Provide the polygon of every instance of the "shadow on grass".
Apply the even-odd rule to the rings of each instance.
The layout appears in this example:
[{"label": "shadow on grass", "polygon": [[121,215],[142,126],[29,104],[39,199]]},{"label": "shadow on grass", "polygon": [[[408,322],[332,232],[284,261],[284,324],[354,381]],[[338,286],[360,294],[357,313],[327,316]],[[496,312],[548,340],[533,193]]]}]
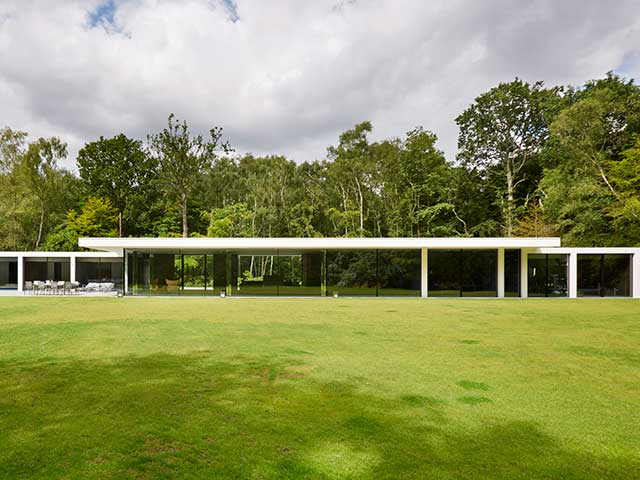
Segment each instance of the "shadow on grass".
[{"label": "shadow on grass", "polygon": [[0,364],[0,478],[372,478],[442,478],[473,479],[552,478],[575,479],[631,478],[640,468],[637,459],[598,457],[565,449],[532,423],[511,421],[490,424],[475,432],[457,424],[443,412],[446,403],[437,398],[408,394],[392,399],[362,393],[357,385],[337,382],[321,383],[311,377],[307,365],[246,358],[224,363],[216,361],[205,353],[178,356],[166,355],[117,359],[109,362],[81,361]]}]

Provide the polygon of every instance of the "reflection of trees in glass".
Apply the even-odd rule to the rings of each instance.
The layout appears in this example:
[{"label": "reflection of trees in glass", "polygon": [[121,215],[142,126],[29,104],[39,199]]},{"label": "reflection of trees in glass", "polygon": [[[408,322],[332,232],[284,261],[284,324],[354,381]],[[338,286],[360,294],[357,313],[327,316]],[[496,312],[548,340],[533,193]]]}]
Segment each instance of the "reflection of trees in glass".
[{"label": "reflection of trees in glass", "polygon": [[567,255],[561,254],[552,255],[538,254],[530,254],[528,257],[528,288],[529,296],[566,296],[568,292],[567,287]]},{"label": "reflection of trees in glass", "polygon": [[630,256],[623,254],[585,254],[583,255],[578,255],[578,295],[583,296],[630,296]]},{"label": "reflection of trees in glass", "polygon": [[380,250],[378,253],[378,260],[377,277],[379,288],[384,289],[420,290],[420,285],[421,255],[419,250],[400,251],[388,251]]},{"label": "reflection of trees in glass", "polygon": [[327,252],[327,284],[332,286],[343,287],[376,287],[376,251],[370,251],[356,252],[352,251]]}]

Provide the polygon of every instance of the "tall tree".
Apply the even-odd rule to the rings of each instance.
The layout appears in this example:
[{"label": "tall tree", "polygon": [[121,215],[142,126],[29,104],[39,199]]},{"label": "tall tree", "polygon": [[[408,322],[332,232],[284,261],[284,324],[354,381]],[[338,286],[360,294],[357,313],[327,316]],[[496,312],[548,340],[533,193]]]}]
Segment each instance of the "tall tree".
[{"label": "tall tree", "polygon": [[38,219],[37,224],[37,234],[34,244],[35,250],[39,249],[43,237],[45,221],[51,209],[50,203],[57,193],[60,176],[57,167],[57,161],[66,158],[67,152],[67,145],[55,137],[47,139],[41,137],[35,142],[29,144],[22,161],[22,171],[27,185],[37,202]]},{"label": "tall tree", "polygon": [[344,236],[369,236],[367,208],[367,193],[372,181],[372,171],[373,159],[370,144],[367,137],[372,130],[371,122],[365,121],[342,133],[339,138],[339,143],[337,147],[330,146],[327,150],[328,156],[332,163],[328,167],[329,182],[337,192],[337,196],[340,200],[340,206],[331,208],[329,214],[336,228],[343,231]]},{"label": "tall tree", "polygon": [[187,237],[189,232],[188,223],[188,207],[189,201],[202,176],[212,165],[217,151],[230,152],[231,148],[228,142],[222,142],[222,127],[214,127],[209,130],[209,138],[205,139],[202,135],[193,135],[190,131],[186,121],[179,122],[172,113],[168,116],[168,126],[159,133],[148,136],[149,152],[159,162],[159,179],[163,189],[170,198],[176,201],[181,211],[182,225],[182,236]]},{"label": "tall tree", "polygon": [[145,223],[142,219],[153,200],[153,182],[157,173],[157,162],[144,152],[141,141],[128,138],[123,133],[107,139],[101,137],[96,141],[87,143],[78,153],[77,161],[79,173],[86,195],[108,198],[113,206],[122,218],[122,235],[142,234],[140,227]]},{"label": "tall tree", "polygon": [[78,249],[78,238],[82,236],[96,237],[105,236],[115,236],[117,232],[118,211],[112,206],[110,199],[98,197],[89,197],[82,206],[80,214],[74,209],[68,210],[64,223],[60,224],[47,238],[45,245],[46,250],[61,251],[74,251]]},{"label": "tall tree", "polygon": [[633,147],[622,152],[622,160],[609,162],[609,176],[617,192],[616,200],[608,212],[612,219],[613,227],[618,233],[620,244],[640,246],[640,138]]},{"label": "tall tree", "polygon": [[21,246],[21,232],[20,211],[24,203],[25,190],[20,177],[20,165],[26,146],[27,133],[11,129],[7,127],[0,130],[0,192],[3,192],[0,196],[0,249],[19,250]]},{"label": "tall tree", "polygon": [[640,135],[640,88],[631,81],[627,81],[609,73],[605,79],[589,82],[572,96],[573,103],[559,113],[550,127],[551,136],[544,152],[551,167],[546,170],[539,189],[539,194],[546,219],[563,238],[563,242],[568,245],[608,245],[612,246],[633,242],[634,220],[626,214],[635,211],[623,209],[621,205],[634,205],[628,201],[629,192],[626,188],[628,175],[633,176],[633,148]]},{"label": "tall tree", "polygon": [[558,106],[558,89],[545,89],[542,82],[537,82],[532,85],[517,79],[509,83],[502,83],[476,98],[473,104],[455,120],[460,129],[458,141],[459,152],[458,156],[464,165],[483,173],[489,178],[493,171],[504,187],[500,190],[499,204],[502,212],[504,234],[511,236],[516,225],[518,201],[516,197],[518,186],[527,180],[524,173],[528,165],[536,159],[549,135],[548,125],[550,115]]}]

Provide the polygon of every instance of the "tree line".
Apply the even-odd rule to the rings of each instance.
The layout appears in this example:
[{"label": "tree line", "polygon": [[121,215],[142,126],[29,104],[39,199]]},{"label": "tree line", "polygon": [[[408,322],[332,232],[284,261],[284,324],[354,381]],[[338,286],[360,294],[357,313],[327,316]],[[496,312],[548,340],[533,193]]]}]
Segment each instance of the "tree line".
[{"label": "tree line", "polygon": [[580,86],[545,86],[542,82],[528,83],[519,79],[501,84],[478,96],[455,120],[459,128],[458,153],[450,162],[436,146],[437,134],[418,126],[402,136],[376,142],[369,139],[372,126],[367,120],[342,133],[321,161],[299,163],[279,155],[260,157],[235,153],[218,126],[204,135],[193,134],[187,123],[170,115],[165,129],[138,140],[122,134],[89,142],[77,153],[77,175],[60,167],[67,154],[67,145],[57,137],[29,141],[27,133],[6,127],[0,131],[0,250],[75,250],[79,236],[345,237],[482,236],[560,236],[566,246],[640,246],[640,88],[632,81],[610,73]]}]

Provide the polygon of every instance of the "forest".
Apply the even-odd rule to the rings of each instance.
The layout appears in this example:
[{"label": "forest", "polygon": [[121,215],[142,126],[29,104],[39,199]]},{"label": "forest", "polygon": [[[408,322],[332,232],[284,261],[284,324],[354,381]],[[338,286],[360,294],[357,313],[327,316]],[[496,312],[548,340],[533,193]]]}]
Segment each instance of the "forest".
[{"label": "forest", "polygon": [[547,86],[542,82],[529,83],[519,79],[500,84],[477,97],[455,120],[460,132],[456,157],[448,160],[437,146],[437,134],[421,126],[411,127],[405,135],[371,142],[372,123],[365,121],[342,133],[320,161],[306,162],[277,155],[260,157],[234,151],[218,125],[204,135],[194,133],[186,122],[170,114],[165,128],[138,140],[121,134],[88,142],[78,152],[75,172],[60,167],[68,152],[63,138],[30,138],[26,132],[6,127],[0,130],[0,250],[36,250],[69,251],[78,249],[78,236],[329,237],[560,236],[564,246],[640,246],[640,88],[632,80],[611,73],[578,86]]}]

